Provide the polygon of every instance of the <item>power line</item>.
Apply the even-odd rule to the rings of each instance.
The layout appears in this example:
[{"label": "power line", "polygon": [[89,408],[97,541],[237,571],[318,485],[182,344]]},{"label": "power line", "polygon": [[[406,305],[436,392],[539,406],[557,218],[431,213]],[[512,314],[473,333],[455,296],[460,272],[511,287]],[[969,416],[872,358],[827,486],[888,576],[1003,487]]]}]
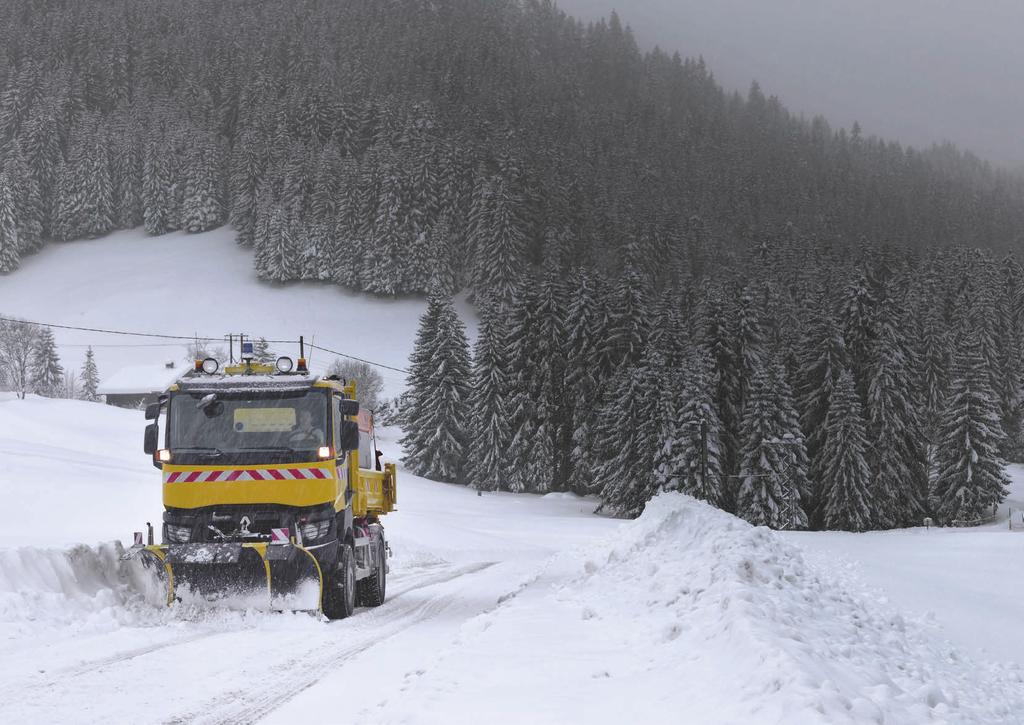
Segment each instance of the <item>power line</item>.
[{"label": "power line", "polygon": [[43,327],[117,335],[166,339],[209,342],[216,341],[222,341],[224,337],[202,337],[194,335],[185,336],[156,333],[150,333],[83,327],[16,319],[4,317],[0,317],[0,321],[33,325]]},{"label": "power line", "polygon": [[406,369],[400,368],[380,363],[343,353],[310,343],[306,343],[307,347],[313,348],[327,353],[361,362],[385,369],[405,374],[410,372]]},{"label": "power line", "polygon": [[[65,325],[10,318],[0,316],[0,321],[33,325],[42,327],[116,335],[164,339],[181,340],[192,342],[223,342],[227,335],[216,337],[203,337],[195,335],[184,336],[159,333],[147,333],[141,332]],[[306,343],[307,347],[338,356],[354,360],[384,369],[390,370],[404,374],[408,374],[408,370],[384,364],[333,350],[311,343]],[[269,344],[298,344],[298,340],[264,340]]]},{"label": "power line", "polygon": [[67,343],[57,342],[55,346],[65,348],[86,348],[90,347],[97,348],[113,348],[117,349],[136,348],[182,348],[181,343],[140,343],[134,344],[126,343],[122,344],[112,343],[108,344],[100,343],[93,344],[83,343]]}]

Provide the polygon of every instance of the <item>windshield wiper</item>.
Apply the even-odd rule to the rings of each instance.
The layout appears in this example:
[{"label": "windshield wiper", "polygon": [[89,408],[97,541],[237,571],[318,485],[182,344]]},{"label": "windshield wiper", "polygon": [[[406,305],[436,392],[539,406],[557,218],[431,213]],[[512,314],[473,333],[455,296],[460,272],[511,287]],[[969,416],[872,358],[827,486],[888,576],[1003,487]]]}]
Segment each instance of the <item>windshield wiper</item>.
[{"label": "windshield wiper", "polygon": [[261,446],[256,446],[252,447],[244,447],[237,450],[243,451],[257,451],[264,452],[287,453],[295,453],[299,451],[295,448],[287,447]]},{"label": "windshield wiper", "polygon": [[218,448],[212,447],[176,447],[172,449],[172,453],[191,453],[204,454],[213,457],[222,455],[223,452]]}]

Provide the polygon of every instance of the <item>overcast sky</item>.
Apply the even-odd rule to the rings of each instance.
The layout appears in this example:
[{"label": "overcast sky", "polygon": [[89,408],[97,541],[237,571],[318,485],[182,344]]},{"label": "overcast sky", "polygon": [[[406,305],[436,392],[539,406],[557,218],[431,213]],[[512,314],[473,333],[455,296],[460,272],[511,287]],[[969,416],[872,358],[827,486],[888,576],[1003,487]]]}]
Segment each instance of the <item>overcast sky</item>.
[{"label": "overcast sky", "polygon": [[810,116],[821,113],[835,126],[849,126],[857,119],[865,132],[919,146],[949,140],[995,163],[1024,168],[1024,0],[628,0],[556,0],[563,10],[583,20],[606,16],[614,8],[624,23],[631,26],[642,48],[657,46],[689,56],[703,55],[719,82],[728,88],[746,89],[755,78],[766,94],[777,95],[790,110]]}]

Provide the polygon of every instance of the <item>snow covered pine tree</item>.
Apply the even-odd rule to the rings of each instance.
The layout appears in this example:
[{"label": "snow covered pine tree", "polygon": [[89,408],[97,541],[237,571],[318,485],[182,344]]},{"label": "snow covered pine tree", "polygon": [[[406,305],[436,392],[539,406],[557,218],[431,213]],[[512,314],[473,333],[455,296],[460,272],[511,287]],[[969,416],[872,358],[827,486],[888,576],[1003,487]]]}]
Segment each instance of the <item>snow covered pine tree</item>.
[{"label": "snow covered pine tree", "polygon": [[1003,435],[999,420],[999,409],[988,381],[982,358],[973,335],[968,335],[960,349],[953,367],[951,386],[942,417],[937,459],[938,474],[933,492],[937,502],[936,515],[941,522],[952,525],[969,525],[982,519],[1006,496],[1008,483],[998,451]]},{"label": "snow covered pine tree", "polygon": [[404,462],[413,473],[436,480],[461,483],[465,473],[471,368],[468,344],[463,324],[455,311],[451,299],[435,293],[430,298],[427,311],[422,318],[411,358],[412,362],[408,380],[410,399],[406,414],[405,437],[401,440],[405,450]]}]

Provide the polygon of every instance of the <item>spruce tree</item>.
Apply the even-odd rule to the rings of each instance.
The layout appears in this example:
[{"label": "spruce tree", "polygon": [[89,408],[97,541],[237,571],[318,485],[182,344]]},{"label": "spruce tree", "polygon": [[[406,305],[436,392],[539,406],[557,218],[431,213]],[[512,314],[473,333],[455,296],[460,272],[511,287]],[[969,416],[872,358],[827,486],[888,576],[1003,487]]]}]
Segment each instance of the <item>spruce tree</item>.
[{"label": "spruce tree", "polygon": [[422,270],[413,269],[413,274],[417,275],[412,282],[412,291],[419,291],[426,277],[426,271],[429,270],[432,284],[436,284],[448,294],[453,294],[459,290],[459,282],[456,271],[458,264],[454,257],[454,233],[449,218],[445,216],[441,218],[429,232],[428,243],[431,258],[428,264],[424,265]]},{"label": "spruce tree", "polygon": [[537,300],[534,352],[537,362],[534,385],[537,445],[543,453],[538,461],[538,471],[534,481],[533,491],[544,492],[564,487],[568,465],[567,457],[571,436],[571,430],[565,388],[566,360],[564,350],[564,322],[566,311],[564,282],[556,261],[549,259]]},{"label": "spruce tree", "polygon": [[952,351],[952,347],[947,327],[942,320],[940,311],[931,306],[919,310],[917,322],[917,343],[918,351],[916,369],[917,384],[921,389],[921,415],[925,433],[929,440],[934,442],[938,440],[938,432],[943,406],[948,390]]},{"label": "spruce tree", "polygon": [[441,481],[462,482],[465,474],[468,431],[471,364],[465,330],[450,299],[434,295],[421,321],[414,348],[409,378],[410,399],[406,414],[405,437],[401,440],[405,450],[405,464],[414,474]]},{"label": "spruce tree", "polygon": [[0,170],[0,273],[7,273],[15,270],[20,266],[21,248],[16,217],[15,194],[10,179],[5,171]]},{"label": "spruce tree", "polygon": [[736,513],[751,523],[777,529],[800,529],[807,527],[807,517],[802,505],[802,494],[806,487],[806,454],[791,393],[780,364],[761,366],[753,372],[743,418],[739,489],[737,494]]},{"label": "spruce tree", "polygon": [[174,169],[172,163],[171,152],[163,140],[154,138],[147,146],[144,158],[142,187],[143,221],[145,231],[151,235],[161,235],[176,229],[178,222],[172,191],[174,183]]},{"label": "spruce tree", "polygon": [[41,201],[38,184],[35,177],[31,172],[22,153],[20,145],[15,144],[11,150],[4,165],[4,169],[9,180],[18,180],[14,189],[14,203],[19,243],[22,255],[37,251],[42,245],[43,218],[44,214]]},{"label": "spruce tree", "polygon": [[[733,330],[719,289],[710,288],[705,291],[704,310],[702,318],[701,346],[707,358],[711,363],[714,406],[718,414],[720,423],[721,464],[724,476],[733,476],[739,472],[741,453],[740,375],[739,360],[735,349]],[[732,509],[734,502],[734,486],[724,485],[722,491],[723,499],[722,504],[727,510]]]},{"label": "spruce tree", "polygon": [[907,526],[920,523],[927,508],[926,440],[914,394],[914,383],[906,336],[897,318],[894,303],[888,300],[879,307],[877,349],[868,388],[867,418],[871,448],[868,454],[872,475],[871,494],[875,524],[879,527]]},{"label": "spruce tree", "polygon": [[1001,262],[998,297],[996,308],[996,342],[998,354],[996,386],[995,391],[999,400],[1001,422],[1005,437],[1003,449],[1003,457],[1018,457],[1024,455],[1024,440],[1022,440],[1024,416],[1024,365],[1021,360],[1021,355],[1024,351],[1024,272],[1013,256],[1009,255]]},{"label": "spruce tree", "polygon": [[37,394],[47,397],[58,397],[64,376],[64,371],[60,363],[52,330],[46,326],[38,330],[30,373],[32,390]]},{"label": "spruce tree", "polygon": [[363,273],[362,238],[363,217],[361,204],[362,192],[360,185],[362,178],[360,171],[354,158],[349,157],[343,160],[340,166],[339,192],[333,230],[332,250],[331,254],[333,261],[332,278],[338,284],[355,289],[360,288]]},{"label": "spruce tree", "polygon": [[381,294],[394,294],[406,292],[407,260],[406,254],[412,244],[415,234],[410,217],[410,192],[401,169],[396,166],[384,168],[370,239],[372,253],[366,257],[363,278],[364,290]]},{"label": "spruce tree", "polygon": [[936,460],[938,473],[933,492],[936,502],[936,517],[945,524],[970,523],[987,516],[1006,496],[1008,483],[998,451],[1003,435],[1000,423],[998,406],[988,380],[976,333],[968,333],[961,342],[952,372],[950,388],[944,404]]},{"label": "spruce tree", "polygon": [[658,353],[649,353],[637,364],[623,371],[621,384],[599,413],[598,433],[604,453],[604,458],[599,465],[597,473],[601,487],[602,506],[617,515],[631,517],[641,515],[645,505],[657,491],[658,484],[655,468],[655,461],[660,449],[660,396],[657,383],[663,371],[663,360]]},{"label": "spruce tree", "polygon": [[645,352],[650,334],[650,310],[646,284],[638,268],[636,247],[628,247],[625,251],[625,268],[611,291],[607,310],[608,316],[607,334],[598,341],[600,357],[609,361],[611,371],[639,364]]},{"label": "spruce tree", "polygon": [[679,479],[678,490],[717,506],[722,503],[723,473],[721,463],[720,424],[714,404],[709,361],[701,354],[696,354],[689,360],[682,375],[681,401],[675,428],[674,461],[672,467]]},{"label": "spruce tree", "polygon": [[230,195],[229,219],[232,226],[236,231],[236,241],[240,246],[253,246],[260,184],[266,162],[266,155],[262,151],[259,134],[253,129],[249,128],[242,131],[232,151],[228,180]]},{"label": "spruce tree", "polygon": [[136,135],[132,129],[120,129],[121,142],[112,148],[111,170],[113,186],[113,215],[115,227],[127,229],[137,227],[143,223],[143,206],[142,202],[143,184],[143,164]]},{"label": "spruce tree", "polygon": [[[537,418],[539,367],[542,363],[536,352],[537,338],[537,290],[526,284],[513,295],[507,330],[506,346],[509,351],[509,395],[507,407],[510,429],[510,438],[508,450],[508,488],[515,492],[532,490],[545,460],[549,458],[549,439],[537,437]],[[503,301],[498,298],[490,298],[488,303],[501,313]]]},{"label": "spruce tree", "polygon": [[253,339],[253,353],[255,361],[268,364],[275,362],[277,358],[276,354],[271,350],[270,345],[264,336]]},{"label": "spruce tree", "polygon": [[49,237],[52,233],[52,223],[57,174],[62,158],[60,128],[53,114],[47,109],[39,109],[38,113],[28,122],[24,139],[23,148],[28,166],[34,176],[39,195],[40,217],[43,226],[41,235]]},{"label": "spruce tree", "polygon": [[818,472],[822,494],[822,517],[825,528],[853,531],[865,531],[875,527],[874,509],[876,504],[872,489],[871,472],[866,458],[867,446],[863,416],[852,372],[843,369],[833,393],[825,424],[826,436],[821,452],[821,462]]},{"label": "spruce tree", "polygon": [[751,383],[756,371],[764,367],[765,347],[766,343],[762,318],[764,306],[750,286],[745,286],[740,293],[738,306],[736,310],[736,349],[739,377],[740,415],[742,413]]},{"label": "spruce tree", "polygon": [[334,220],[338,211],[338,203],[342,188],[343,178],[341,172],[342,161],[340,152],[336,144],[330,143],[322,151],[319,156],[313,181],[313,187],[310,202],[310,213],[315,220],[322,223]]},{"label": "spruce tree", "polygon": [[486,307],[481,313],[481,320],[473,357],[472,387],[469,400],[470,416],[470,441],[468,457],[468,480],[472,487],[484,490],[498,490],[504,484],[507,470],[507,450],[509,443],[509,425],[506,404],[509,388],[507,376],[508,354],[500,317],[491,307]]},{"label": "spruce tree", "polygon": [[257,229],[254,264],[258,275],[261,279],[276,282],[285,282],[296,278],[298,270],[297,250],[294,241],[297,231],[293,222],[287,218],[285,210],[278,204],[270,209],[264,229]]},{"label": "spruce tree", "polygon": [[679,414],[682,406],[682,390],[681,375],[678,370],[672,369],[665,365],[660,373],[657,385],[660,392],[656,407],[657,447],[652,460],[654,483],[658,491],[681,491],[685,469],[681,462],[683,450],[686,444]]},{"label": "spruce tree", "polygon": [[73,207],[68,212],[73,220],[72,227],[75,237],[82,236],[92,238],[104,235],[113,229],[114,222],[113,189],[110,174],[109,152],[106,135],[97,123],[91,123],[79,131],[77,148],[69,156],[70,162],[68,169],[71,175],[71,184],[69,202]]},{"label": "spruce tree", "polygon": [[845,368],[847,355],[845,343],[837,324],[827,309],[827,298],[823,294],[817,302],[816,309],[800,340],[797,356],[797,399],[801,423],[810,464],[809,475],[813,483],[811,497],[805,504],[812,512],[820,512],[822,451],[827,433],[825,424],[833,393],[841,372]]},{"label": "spruce tree", "polygon": [[189,233],[197,233],[207,231],[223,224],[224,207],[219,186],[220,170],[220,150],[215,143],[200,138],[192,143],[182,168],[184,188],[180,223],[182,228]]},{"label": "spruce tree", "polygon": [[90,345],[87,349],[86,355],[81,374],[81,381],[82,399],[91,402],[99,402],[98,388],[100,383],[98,370],[95,362],[93,350]]},{"label": "spruce tree", "polygon": [[839,301],[838,317],[847,351],[847,363],[856,382],[858,393],[862,401],[865,399],[867,382],[870,378],[870,363],[875,337],[875,317],[877,304],[866,275],[859,269],[856,277],[844,290]]},{"label": "spruce tree", "polygon": [[525,224],[521,216],[524,206],[522,196],[515,188],[515,182],[499,174],[479,181],[470,217],[471,233],[471,243],[474,253],[472,281],[473,289],[477,294],[494,300],[500,309],[508,309],[519,281],[520,265],[526,242]]},{"label": "spruce tree", "polygon": [[565,323],[566,336],[565,343],[567,369],[565,378],[567,406],[571,429],[571,440],[568,461],[567,483],[574,492],[581,494],[590,493],[594,486],[595,457],[592,450],[602,376],[597,359],[597,345],[601,315],[600,306],[592,275],[578,269],[570,278],[570,286],[574,291],[568,304]]}]

